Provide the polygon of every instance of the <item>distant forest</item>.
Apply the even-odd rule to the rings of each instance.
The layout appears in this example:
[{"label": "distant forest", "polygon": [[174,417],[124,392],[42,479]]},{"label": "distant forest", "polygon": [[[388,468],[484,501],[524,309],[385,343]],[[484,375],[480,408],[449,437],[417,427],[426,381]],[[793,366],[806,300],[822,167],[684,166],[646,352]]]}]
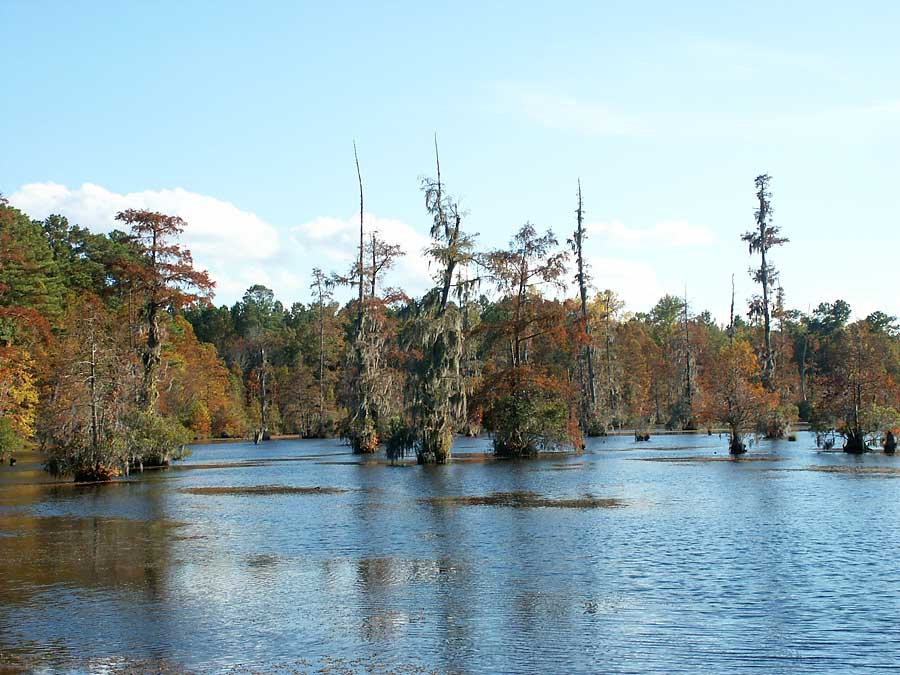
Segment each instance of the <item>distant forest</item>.
[{"label": "distant forest", "polygon": [[[571,231],[560,236],[527,223],[512,232],[508,247],[482,251],[439,173],[422,181],[423,218],[430,226],[431,243],[425,251],[406,251],[365,226],[363,178],[358,165],[360,213],[358,255],[341,270],[311,269],[311,303],[282,304],[266,286],[254,285],[232,307],[213,305],[214,280],[197,268],[179,240],[188,223],[171,215],[133,209],[117,214],[122,229],[99,235],[58,215],[35,221],[0,198],[0,455],[5,462],[30,445],[41,449],[49,472],[82,480],[101,480],[180,458],[191,441],[212,438],[244,438],[262,442],[274,435],[344,438],[358,454],[384,448],[391,461],[413,456],[421,463],[447,463],[455,434],[489,434],[498,457],[529,457],[547,451],[583,449],[583,438],[626,429],[643,441],[659,426],[670,430],[727,429],[731,453],[745,453],[748,434],[790,438],[797,422],[808,422],[830,446],[836,435],[849,453],[881,446],[892,453],[900,420],[900,340],[896,318],[878,311],[851,324],[851,307],[841,299],[821,303],[809,315],[787,307],[772,254],[789,255],[789,242],[771,218],[770,176],[758,176],[748,195],[748,232],[734,232],[734,245],[748,247],[757,292],[746,307],[733,305],[728,325],[718,325],[707,311],[697,311],[683,298],[666,295],[647,313],[627,313],[615,290],[595,290],[582,252],[585,239],[580,183],[572,203]],[[390,270],[401,255],[427,255],[434,282],[422,298],[390,285]],[[349,290],[350,302],[334,301],[338,286]],[[575,288],[574,297],[560,299],[565,288]]]}]

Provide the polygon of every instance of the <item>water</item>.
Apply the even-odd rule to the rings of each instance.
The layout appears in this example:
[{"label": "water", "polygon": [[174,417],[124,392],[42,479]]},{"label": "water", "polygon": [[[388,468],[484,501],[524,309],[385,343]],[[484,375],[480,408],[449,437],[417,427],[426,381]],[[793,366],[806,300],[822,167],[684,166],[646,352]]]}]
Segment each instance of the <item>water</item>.
[{"label": "water", "polygon": [[[645,461],[691,457],[722,459],[726,441],[714,436],[656,436],[647,444],[625,437],[589,440],[586,454],[523,462],[461,461],[445,467],[391,467],[379,458],[360,460],[334,440],[198,446],[186,464],[115,484],[84,486],[54,483],[28,462],[0,470],[0,672],[211,672],[668,673],[868,673],[896,668],[900,655],[900,577],[896,557],[900,547],[900,459],[874,454],[860,458],[816,450],[812,435],[801,434],[798,442],[759,443],[750,453],[760,461]],[[621,505],[595,508],[463,505],[451,498],[529,491],[538,499],[612,498]],[[243,488],[273,485],[340,489],[281,494],[212,493],[194,488]],[[487,440],[460,440],[456,453],[481,453]]]}]

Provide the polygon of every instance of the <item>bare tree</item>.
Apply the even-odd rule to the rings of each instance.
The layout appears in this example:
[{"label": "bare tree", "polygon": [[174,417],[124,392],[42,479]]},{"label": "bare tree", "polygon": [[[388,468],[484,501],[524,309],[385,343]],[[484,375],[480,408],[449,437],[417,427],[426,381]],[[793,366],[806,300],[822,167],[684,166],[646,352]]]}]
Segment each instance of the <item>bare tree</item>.
[{"label": "bare tree", "polygon": [[592,330],[588,315],[588,305],[587,300],[589,277],[584,258],[583,243],[587,236],[583,226],[584,214],[580,178],[578,184],[576,218],[576,230],[568,241],[576,261],[576,281],[579,293],[581,321],[585,337],[585,343],[580,355],[581,385],[580,424],[586,434],[590,435],[597,432],[596,411],[597,400],[593,357]]}]

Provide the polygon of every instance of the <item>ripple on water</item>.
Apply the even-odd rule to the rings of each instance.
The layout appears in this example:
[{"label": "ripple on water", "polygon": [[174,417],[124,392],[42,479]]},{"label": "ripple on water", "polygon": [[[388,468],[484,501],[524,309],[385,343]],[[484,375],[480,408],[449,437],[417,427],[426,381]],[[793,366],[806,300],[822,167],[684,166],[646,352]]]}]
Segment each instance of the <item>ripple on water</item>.
[{"label": "ripple on water", "polygon": [[[104,486],[55,485],[33,473],[0,472],[0,672],[93,673],[400,673],[572,673],[708,673],[794,675],[891,671],[900,659],[897,613],[900,584],[892,551],[900,550],[900,505],[893,480],[900,465],[880,456],[853,458],[815,453],[814,437],[802,434],[797,444],[763,442],[737,461],[727,455],[727,441],[716,437],[654,435],[650,444],[635,444],[631,438],[588,439],[586,454],[531,461],[493,461],[485,439],[464,439],[472,461],[390,470],[382,454],[358,463],[334,440],[198,446],[182,470],[159,472]],[[673,464],[629,459],[675,459]]]}]

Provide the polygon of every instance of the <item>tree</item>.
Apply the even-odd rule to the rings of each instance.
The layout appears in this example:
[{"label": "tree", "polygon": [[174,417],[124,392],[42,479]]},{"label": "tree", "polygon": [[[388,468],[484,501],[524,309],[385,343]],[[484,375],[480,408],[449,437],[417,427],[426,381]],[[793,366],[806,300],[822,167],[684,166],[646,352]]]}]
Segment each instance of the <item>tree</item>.
[{"label": "tree", "polygon": [[23,447],[23,442],[34,435],[36,414],[38,403],[38,392],[34,369],[34,363],[28,351],[16,346],[0,345],[0,424],[4,427],[0,440],[0,461],[4,461],[9,456]]},{"label": "tree", "polygon": [[137,260],[124,265],[130,288],[140,299],[143,325],[146,335],[141,355],[142,374],[137,396],[140,411],[131,424],[131,446],[144,449],[139,465],[164,465],[179,455],[179,440],[188,434],[181,425],[159,418],[156,408],[164,332],[162,320],[166,312],[209,303],[214,285],[207,272],[194,269],[190,251],[181,248],[177,241],[186,224],[181,218],[151,211],[130,209],[117,214],[116,219],[130,226],[129,242],[134,248]]},{"label": "tree", "polygon": [[388,271],[394,267],[397,260],[405,254],[401,246],[397,244],[391,244],[382,239],[379,231],[373,230],[369,236],[369,240],[365,245],[366,272],[369,288],[369,298],[375,298],[378,294],[378,279],[381,274]]},{"label": "tree", "polygon": [[248,421],[242,408],[239,378],[234,378],[217,354],[214,345],[199,341],[192,326],[184,317],[179,315],[167,321],[166,330],[167,339],[162,351],[162,364],[161,392],[158,408],[163,415],[176,419],[191,432],[194,438],[225,437],[243,436],[248,431]]},{"label": "tree", "polygon": [[53,342],[48,319],[58,319],[62,300],[62,287],[56,266],[39,227],[19,211],[9,206],[0,194],[0,462],[22,449],[35,433],[35,421],[39,400],[39,365],[44,363],[47,346]]},{"label": "tree", "polygon": [[583,244],[587,236],[583,226],[584,214],[580,179],[578,183],[576,218],[576,229],[568,242],[576,261],[576,272],[575,279],[579,292],[581,326],[584,336],[579,360],[581,385],[579,422],[586,435],[595,435],[600,432],[597,416],[597,397],[593,359],[592,328],[588,315],[588,288],[590,280],[584,256]]},{"label": "tree", "polygon": [[2,295],[0,302],[3,306],[20,308],[33,311],[52,324],[62,315],[64,286],[55,260],[39,223],[33,221],[16,209],[4,203],[0,203],[0,291]]},{"label": "tree", "polygon": [[129,345],[116,317],[109,314],[100,299],[93,295],[85,295],[74,303],[65,315],[61,332],[51,356],[51,394],[42,411],[42,442],[48,467],[54,475],[73,475],[76,481],[107,480],[128,471],[132,457],[140,458],[143,448],[130,447],[128,441],[128,426],[131,421],[134,381],[131,377]]},{"label": "tree", "polygon": [[483,261],[498,291],[502,294],[504,307],[500,320],[490,326],[492,343],[502,339],[508,347],[508,363],[485,374],[485,427],[492,433],[495,452],[499,455],[515,457],[529,456],[570,443],[580,448],[581,442],[576,418],[570,414],[565,382],[550,374],[546,363],[532,363],[529,359],[529,347],[539,338],[550,335],[564,327],[565,315],[558,303],[548,303],[541,297],[541,288],[547,286],[562,288],[567,254],[556,250],[557,241],[551,230],[540,236],[532,225],[527,223],[521,227],[512,240],[508,249],[498,249],[487,254]]},{"label": "tree", "polygon": [[659,359],[655,359],[652,388],[656,421],[665,423],[668,429],[683,428],[690,425],[691,417],[690,402],[686,399],[689,393],[686,383],[690,381],[686,376],[689,371],[688,362],[689,356],[686,326],[686,305],[682,298],[667,294],[658,301],[649,314],[642,318],[648,325],[650,334],[660,349]]},{"label": "tree", "polygon": [[[465,421],[467,394],[465,376],[462,368],[465,351],[464,315],[460,308],[468,303],[468,293],[475,283],[463,277],[462,272],[473,261],[473,238],[462,231],[462,214],[457,203],[447,194],[441,181],[439,157],[435,140],[437,178],[422,180],[426,209],[432,218],[430,232],[432,240],[426,252],[433,265],[435,286],[417,303],[411,303],[411,316],[403,342],[415,352],[410,364],[408,407],[410,411],[410,420],[395,427],[389,445],[392,455],[413,445],[419,464],[446,463],[450,457],[454,429]],[[459,303],[450,302],[451,292]]]},{"label": "tree", "polygon": [[616,332],[618,345],[617,358],[623,373],[627,373],[618,390],[620,401],[619,417],[622,423],[629,424],[634,428],[636,435],[644,435],[649,433],[649,426],[655,418],[656,398],[654,392],[654,375],[661,357],[660,348],[651,336],[646,324],[637,319],[632,319],[621,324]]},{"label": "tree", "polygon": [[764,385],[771,390],[773,383],[775,365],[771,341],[771,318],[770,295],[773,291],[778,273],[767,257],[772,247],[787,243],[788,239],[780,236],[780,228],[772,224],[771,192],[769,188],[771,178],[767,173],[756,177],[755,182],[758,205],[755,213],[756,228],[742,235],[741,239],[748,243],[750,254],[759,253],[761,261],[759,269],[751,270],[751,276],[761,287],[761,296],[755,296],[751,302],[750,313],[751,317],[758,316],[762,318],[764,334],[762,376]]},{"label": "tree", "polygon": [[604,413],[603,417],[605,426],[617,426],[621,424],[620,412],[621,382],[621,371],[614,349],[619,321],[619,315],[625,305],[611,289],[606,289],[595,296],[589,307],[590,324],[592,328],[592,334],[601,346],[602,352],[600,356],[604,396]]},{"label": "tree", "polygon": [[850,453],[864,453],[880,432],[893,430],[899,425],[900,415],[896,410],[900,397],[900,358],[897,341],[886,333],[873,330],[867,321],[863,320],[832,332],[821,350],[828,368],[822,368],[816,377],[817,383],[812,424],[819,431],[835,431],[843,436],[845,441],[844,450]]},{"label": "tree", "polygon": [[383,296],[373,295],[366,297],[366,286],[377,292],[378,273],[391,268],[394,259],[403,253],[400,248],[378,244],[378,237],[373,238],[370,250],[371,267],[366,265],[366,245],[365,241],[363,187],[355,142],[354,149],[360,200],[360,230],[358,262],[348,275],[335,277],[336,282],[359,286],[349,363],[346,393],[348,415],[343,425],[343,434],[355,453],[371,453],[377,450],[384,428],[392,416],[389,405],[396,398],[390,395],[395,385],[388,366],[386,346],[393,328],[393,321],[386,315],[387,304],[403,297],[389,288]]},{"label": "tree", "polygon": [[900,337],[900,328],[898,325],[896,316],[888,315],[881,311],[874,311],[864,319],[874,333],[882,333],[894,338]]},{"label": "tree", "polygon": [[269,418],[271,399],[269,382],[273,352],[283,342],[284,322],[285,312],[282,303],[276,299],[272,290],[263,285],[256,284],[247,289],[242,298],[232,309],[236,328],[243,340],[241,357],[245,372],[247,392],[255,394],[259,406],[253,406],[254,441],[269,440],[271,431]]},{"label": "tree", "polygon": [[123,233],[115,232],[108,235],[91,233],[88,229],[75,225],[71,225],[65,217],[53,214],[39,223],[59,271],[59,275],[68,289],[77,293],[91,293],[106,299],[122,288],[124,281],[122,273],[129,260],[133,260],[134,252]]},{"label": "tree", "polygon": [[325,312],[326,306],[331,300],[333,296],[332,289],[333,285],[331,281],[319,267],[315,267],[312,272],[313,278],[310,288],[314,291],[318,313],[318,423],[319,433],[324,429],[325,410],[325,341],[326,323]]},{"label": "tree", "polygon": [[737,339],[721,348],[714,371],[708,373],[701,413],[702,419],[709,425],[718,423],[727,425],[730,434],[729,451],[735,456],[746,452],[744,437],[765,414],[770,404],[771,396],[762,385],[759,364],[751,346],[746,340]]}]

